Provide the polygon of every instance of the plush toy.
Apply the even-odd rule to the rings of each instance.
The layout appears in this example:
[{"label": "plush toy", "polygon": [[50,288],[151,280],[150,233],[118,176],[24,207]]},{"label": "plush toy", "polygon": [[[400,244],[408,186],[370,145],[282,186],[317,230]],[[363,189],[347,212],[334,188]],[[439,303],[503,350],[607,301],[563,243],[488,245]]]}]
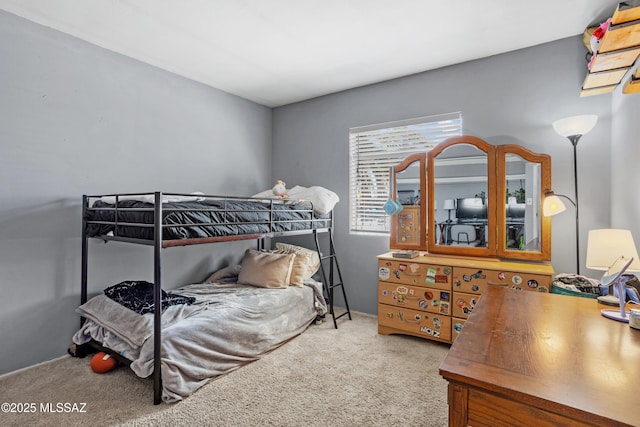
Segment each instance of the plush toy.
[{"label": "plush toy", "polygon": [[611,22],[611,18],[608,18],[605,22],[601,23],[594,31],[590,41],[591,49],[593,53],[597,52],[601,41],[609,27]]},{"label": "plush toy", "polygon": [[272,190],[274,195],[280,198],[286,199],[288,196],[285,182],[281,180],[277,180],[276,184],[275,185]]},{"label": "plush toy", "polygon": [[91,358],[90,365],[92,370],[97,373],[105,373],[110,371],[114,369],[117,365],[117,361],[110,355],[103,352],[98,352]]},{"label": "plush toy", "polygon": [[590,49],[593,54],[589,62],[588,67],[590,70],[596,56],[602,39],[610,26],[611,22],[611,17],[605,21],[606,22],[601,23],[598,27],[594,29],[593,33],[590,39]]}]

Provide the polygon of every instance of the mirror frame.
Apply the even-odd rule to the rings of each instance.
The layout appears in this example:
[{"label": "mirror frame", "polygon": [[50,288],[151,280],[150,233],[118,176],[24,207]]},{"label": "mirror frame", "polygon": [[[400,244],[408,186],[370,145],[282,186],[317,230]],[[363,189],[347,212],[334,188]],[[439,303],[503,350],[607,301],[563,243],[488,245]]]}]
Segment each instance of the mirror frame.
[{"label": "mirror frame", "polygon": [[542,205],[544,198],[544,190],[551,188],[551,157],[548,155],[535,153],[521,146],[513,144],[496,146],[497,150],[498,161],[497,170],[499,179],[497,185],[497,200],[506,200],[507,187],[506,180],[506,158],[508,154],[514,154],[528,162],[541,164],[540,177],[539,199],[540,207],[541,226],[540,237],[540,251],[520,250],[514,250],[506,248],[506,213],[505,209],[499,209],[497,213],[497,222],[500,226],[497,229],[498,247],[498,254],[506,258],[534,260],[544,260],[549,261],[551,258],[551,217],[545,217],[542,213]]},{"label": "mirror frame", "polygon": [[435,242],[436,230],[434,221],[429,220],[426,227],[428,235],[427,244],[427,250],[431,253],[479,257],[491,257],[497,254],[496,233],[491,231],[496,229],[496,192],[489,189],[496,188],[497,175],[490,172],[496,170],[496,160],[495,147],[481,139],[473,136],[465,135],[463,136],[450,138],[433,148],[427,155],[428,189],[428,215],[424,218],[435,218],[435,176],[434,163],[436,157],[446,149],[453,146],[463,144],[474,146],[487,155],[487,198],[488,202],[487,213],[487,247],[472,247],[439,245]]},{"label": "mirror frame", "polygon": [[[399,164],[395,166],[395,172],[392,177],[391,168],[389,173],[390,179],[393,179],[394,188],[397,188],[396,174],[407,169],[417,161],[419,165],[419,181],[420,203],[418,211],[419,217],[417,224],[418,229],[417,232],[419,237],[417,244],[404,244],[396,242],[398,235],[398,214],[394,215],[390,217],[390,249],[420,250],[426,250],[427,247],[425,227],[427,215],[426,190],[426,153],[417,153],[407,157]],[[393,195],[393,199],[396,200],[397,192]]]}]

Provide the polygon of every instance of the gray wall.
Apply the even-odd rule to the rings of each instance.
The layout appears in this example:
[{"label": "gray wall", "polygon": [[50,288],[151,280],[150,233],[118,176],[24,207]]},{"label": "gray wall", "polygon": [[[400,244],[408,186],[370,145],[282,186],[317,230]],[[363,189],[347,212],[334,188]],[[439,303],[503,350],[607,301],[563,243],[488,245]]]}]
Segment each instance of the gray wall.
[{"label": "gray wall", "polygon": [[[600,197],[610,189],[610,175],[611,95],[579,98],[579,90],[585,76],[584,47],[579,36],[534,47],[444,68],[331,95],[274,109],[273,118],[274,144],[272,177],[284,179],[288,185],[321,185],[336,191],[342,199],[337,209],[336,244],[352,309],[376,314],[376,255],[388,251],[388,238],[348,234],[348,129],[353,127],[462,110],[464,132],[484,139],[493,144],[515,143],[552,156],[553,167],[552,174],[554,191],[563,194],[573,195],[572,148],[570,142],[553,131],[551,124],[556,119],[579,114],[598,114],[599,120],[594,130],[580,141],[578,154],[580,187],[581,264],[583,268],[588,229],[608,226],[610,221],[609,210]],[[575,272],[575,213],[569,206],[568,213],[553,218],[552,262],[556,272]]]},{"label": "gray wall", "polygon": [[[203,192],[211,194],[253,194],[271,186],[271,113],[270,109],[124,57],[0,11],[0,211],[0,374],[64,354],[80,321],[74,310],[79,303],[81,230],[80,198],[86,193],[150,191]],[[124,279],[152,280],[152,248],[124,244],[91,242],[90,283],[92,294]],[[234,259],[252,241],[229,244],[167,249],[163,256],[164,289],[202,279],[211,270]]]},{"label": "gray wall", "polygon": [[[560,193],[573,195],[571,143],[555,134],[550,123],[565,116],[592,113],[601,117],[594,130],[579,142],[582,266],[588,229],[617,225],[632,227],[637,238],[638,201],[629,202],[629,188],[639,180],[631,153],[637,154],[639,98],[613,94],[614,120],[611,119],[612,95],[582,98],[577,95],[585,74],[584,49],[578,37],[385,82],[271,110],[99,48],[0,11],[0,235],[0,285],[4,295],[0,303],[0,373],[64,354],[79,320],[74,310],[79,300],[80,252],[80,195],[84,193],[147,191],[201,191],[220,194],[251,194],[269,187],[275,179],[284,179],[289,187],[321,185],[338,192],[336,243],[352,309],[376,313],[376,255],[388,251],[387,238],[348,235],[348,128],[357,126],[462,110],[465,132],[497,144],[517,143],[552,156],[554,189]],[[152,279],[151,249],[126,244],[91,242],[90,276],[92,294],[122,279]],[[203,278],[211,269],[235,261],[249,243],[240,243],[169,249],[164,254],[165,289]],[[570,211],[553,219],[553,264],[557,272],[574,272],[574,214]],[[614,205],[610,211],[604,200],[609,191]],[[611,155],[617,167],[611,171]]]},{"label": "gray wall", "polygon": [[601,195],[602,203],[611,202],[612,211],[611,227],[631,230],[636,246],[640,249],[640,169],[637,164],[640,157],[640,115],[640,94],[623,94],[620,87],[613,93],[612,112],[612,152],[611,156],[612,166],[611,191]]}]

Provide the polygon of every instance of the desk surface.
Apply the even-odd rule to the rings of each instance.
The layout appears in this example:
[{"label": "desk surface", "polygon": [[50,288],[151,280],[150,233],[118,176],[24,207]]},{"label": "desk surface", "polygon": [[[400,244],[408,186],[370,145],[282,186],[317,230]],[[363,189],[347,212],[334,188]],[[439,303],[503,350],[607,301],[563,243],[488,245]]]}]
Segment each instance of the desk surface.
[{"label": "desk surface", "polygon": [[601,316],[596,300],[560,295],[517,291],[496,287],[488,287],[440,367],[440,374],[446,379],[502,395],[529,405],[597,425],[640,425],[638,382],[640,378],[640,330],[631,329],[627,324],[607,319]]}]

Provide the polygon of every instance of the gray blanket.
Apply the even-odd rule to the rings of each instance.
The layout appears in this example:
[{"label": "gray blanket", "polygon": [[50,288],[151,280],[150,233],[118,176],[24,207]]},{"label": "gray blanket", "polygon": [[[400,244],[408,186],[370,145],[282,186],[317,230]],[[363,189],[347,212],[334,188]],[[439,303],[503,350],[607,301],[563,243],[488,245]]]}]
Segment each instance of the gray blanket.
[{"label": "gray blanket", "polygon": [[[196,304],[189,306],[173,306],[166,309],[162,316],[162,397],[164,402],[175,402],[189,395],[210,380],[257,359],[262,355],[303,332],[318,314],[325,314],[326,308],[320,283],[310,280],[305,286],[282,289],[268,289],[236,284],[195,284],[174,290],[181,295],[196,297]],[[88,319],[80,330],[74,335],[73,340],[76,344],[82,344],[92,339],[132,360],[131,368],[140,378],[153,374],[153,313],[139,315],[102,295],[98,295],[79,307],[76,311]]]}]

